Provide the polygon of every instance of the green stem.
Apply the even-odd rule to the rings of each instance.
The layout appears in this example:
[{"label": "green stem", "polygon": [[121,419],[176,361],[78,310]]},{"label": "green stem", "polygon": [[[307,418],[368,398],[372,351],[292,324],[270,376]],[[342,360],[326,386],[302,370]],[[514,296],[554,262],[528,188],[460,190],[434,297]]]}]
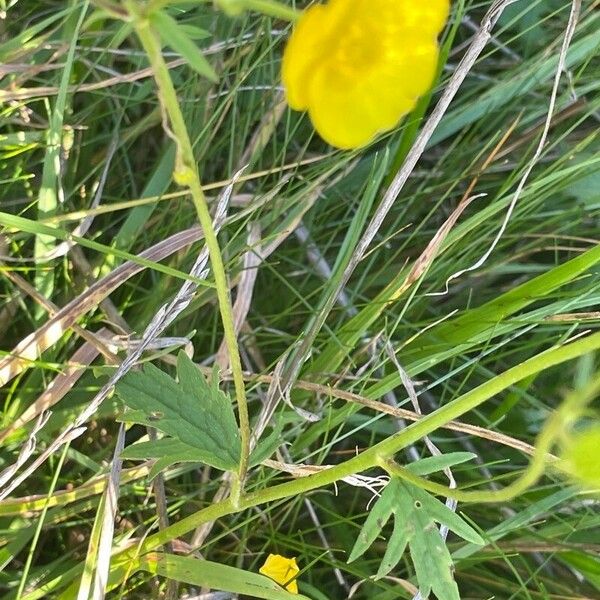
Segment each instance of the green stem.
[{"label": "green stem", "polygon": [[535,445],[535,451],[529,465],[520,478],[501,490],[467,491],[452,488],[432,482],[411,472],[391,459],[380,457],[379,465],[391,475],[396,476],[432,493],[465,502],[489,503],[508,502],[524,492],[538,481],[544,473],[546,466],[560,468],[560,462],[553,461],[548,464],[547,457],[554,445],[558,440],[582,414],[585,408],[600,392],[600,376],[596,376],[584,389],[572,392],[548,420],[539,435]]},{"label": "green stem", "polygon": [[129,0],[125,4],[133,21],[133,25],[145,51],[148,56],[159,92],[160,101],[172,128],[171,134],[177,145],[177,157],[174,178],[177,183],[189,189],[204,235],[209,252],[226,344],[228,350],[238,407],[242,451],[237,475],[238,479],[231,488],[235,504],[239,496],[247,472],[250,447],[250,427],[243,374],[235,330],[229,287],[219,245],[206,199],[204,195],[192,146],[185,122],[167,66],[162,55],[160,41],[145,15],[139,13],[133,1]]},{"label": "green stem", "polygon": [[511,500],[525,491],[531,486],[536,483],[543,473],[545,464],[544,457],[536,462],[532,461],[522,476],[516,481],[500,490],[472,491],[466,491],[441,485],[414,474],[409,470],[390,459],[380,461],[380,466],[387,471],[390,475],[395,476],[434,494],[451,498],[461,502],[474,503],[495,503],[506,502]]}]

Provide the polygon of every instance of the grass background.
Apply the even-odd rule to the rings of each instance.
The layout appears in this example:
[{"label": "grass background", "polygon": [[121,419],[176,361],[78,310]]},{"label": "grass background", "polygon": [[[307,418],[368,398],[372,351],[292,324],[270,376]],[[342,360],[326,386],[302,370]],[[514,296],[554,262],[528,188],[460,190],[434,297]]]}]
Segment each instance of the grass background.
[{"label": "grass background", "polygon": [[[546,348],[598,328],[600,284],[595,258],[583,270],[557,269],[598,246],[600,206],[599,81],[600,16],[596,2],[584,2],[562,82],[549,139],[499,244],[483,266],[454,280],[442,296],[449,276],[476,263],[495,239],[512,194],[534,153],[545,119],[558,55],[570,9],[568,1],[536,1],[511,4],[494,30],[494,37],[472,70],[363,260],[315,340],[299,377],[402,407],[409,402],[396,368],[380,342],[388,341],[417,386],[422,409],[426,413]],[[3,356],[48,320],[48,313],[71,302],[127,259],[196,224],[194,206],[171,182],[174,150],[165,132],[147,62],[127,25],[96,14],[82,1],[22,0],[4,3],[0,24],[1,130],[0,342]],[[270,248],[260,264],[240,340],[245,369],[254,374],[270,374],[279,358],[300,340],[322,303],[328,275],[358,214],[371,215],[391,176],[411,121],[357,154],[335,152],[319,140],[306,117],[283,107],[279,78],[280,55],[288,31],[284,23],[251,14],[231,20],[204,4],[186,4],[178,20],[211,33],[199,42],[221,79],[213,85],[179,62],[171,70],[209,196],[214,197],[242,166],[246,167],[234,190],[230,221],[219,237],[233,284],[243,275],[245,257]],[[596,502],[579,496],[551,473],[532,490],[507,505],[459,505],[459,509],[491,542],[481,549],[448,537],[464,599],[600,598],[599,520]],[[85,433],[41,465],[0,504],[0,585],[4,597],[58,597],[75,579],[71,569],[84,561],[103,486],[88,483],[109,469],[122,406],[112,397],[96,411]],[[370,492],[345,485],[324,489],[219,520],[197,551],[205,558],[256,572],[269,551],[299,557],[301,591],[315,598],[411,598],[415,574],[407,556],[392,580],[370,581],[385,550],[383,539],[355,563],[345,561],[367,513]],[[106,357],[94,357],[69,389],[59,393],[50,386],[83,344],[82,336],[101,331],[134,341],[186,276],[201,245],[188,244],[94,299],[92,308],[75,313],[78,327],[47,336],[45,351],[2,387],[2,466],[13,465],[33,426],[40,397],[54,404],[50,418],[38,435],[34,457],[84,408],[114,368]],[[381,412],[357,407],[331,395],[296,389],[292,393],[293,403],[322,417],[311,424],[286,407],[277,409],[288,463],[334,464],[393,433],[403,424]],[[549,413],[593,365],[579,362],[554,369],[520,383],[468,415],[466,421],[530,444]],[[443,452],[472,450],[479,461],[453,470],[461,486],[493,487],[511,480],[527,463],[526,455],[497,441],[443,430],[431,437]],[[144,355],[170,371],[168,358],[185,337],[196,361],[211,366],[223,336],[212,290],[206,287],[167,332],[166,346]],[[219,473],[184,464],[164,473],[168,518],[173,522],[209,504],[221,484]],[[157,503],[143,474],[127,469],[121,480],[115,545],[141,537],[157,523]],[[475,179],[476,198],[451,230],[431,267],[403,295],[394,293]],[[452,74],[489,2],[456,3],[453,19],[461,19],[449,58],[434,94],[434,101]],[[165,580],[138,574],[107,597],[148,598],[166,594]],[[83,241],[49,259],[69,231],[93,217]],[[290,477],[262,466],[252,472],[251,488]],[[266,384],[249,384],[250,413],[256,417],[266,393]],[[56,499],[40,521],[41,503],[30,509],[27,496]],[[421,442],[403,457],[407,461],[429,453]],[[61,490],[85,490],[79,496],[57,495]],[[144,434],[133,429],[129,441]]]}]

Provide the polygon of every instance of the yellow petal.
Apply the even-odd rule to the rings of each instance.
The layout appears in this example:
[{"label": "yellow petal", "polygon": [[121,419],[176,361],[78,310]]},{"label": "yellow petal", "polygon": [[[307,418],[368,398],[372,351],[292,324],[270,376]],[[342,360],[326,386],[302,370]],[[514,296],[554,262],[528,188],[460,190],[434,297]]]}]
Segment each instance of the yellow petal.
[{"label": "yellow petal", "polygon": [[305,11],[297,22],[293,32],[286,46],[282,62],[282,79],[285,89],[287,102],[294,110],[304,110],[308,107],[305,88],[305,83],[311,73],[320,63],[331,47],[338,32],[348,15],[346,0],[335,0],[326,6],[317,4],[310,7]]},{"label": "yellow petal", "polygon": [[413,109],[419,97],[428,91],[435,75],[439,53],[437,38],[448,16],[450,0],[429,0],[425,2],[410,0],[331,0],[327,4],[311,6],[301,17],[284,52],[282,68],[282,78],[290,108],[307,110],[317,131],[329,144],[346,149],[355,148],[368,144],[377,134],[394,128],[405,114]]},{"label": "yellow petal", "polygon": [[378,131],[376,110],[371,102],[371,98],[362,85],[356,85],[341,73],[337,72],[331,64],[318,70],[312,77],[309,88],[309,114],[316,129],[324,140],[330,144],[339,148],[348,149],[359,147],[364,145],[371,141]]},{"label": "yellow petal", "polygon": [[294,557],[290,559],[280,555],[270,554],[261,568],[260,566],[259,572],[283,586],[286,583],[285,589],[293,594],[298,594],[298,586],[296,580],[289,581],[296,577],[299,572],[299,568]]}]

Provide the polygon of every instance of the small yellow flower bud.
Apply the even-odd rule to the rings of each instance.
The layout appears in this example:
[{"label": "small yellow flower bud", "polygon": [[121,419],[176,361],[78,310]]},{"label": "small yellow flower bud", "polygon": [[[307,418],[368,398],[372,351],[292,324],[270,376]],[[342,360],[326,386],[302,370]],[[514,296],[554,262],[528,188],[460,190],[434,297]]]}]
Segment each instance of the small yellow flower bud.
[{"label": "small yellow flower bud", "polygon": [[287,584],[284,589],[293,594],[298,594],[298,586],[295,579],[290,582],[299,572],[299,568],[294,558],[289,559],[281,555],[269,554],[264,564],[259,570],[260,573],[268,577],[281,585]]},{"label": "small yellow flower bud", "polygon": [[191,168],[186,166],[180,166],[174,170],[173,175],[174,182],[183,187],[188,187],[193,182],[194,178],[194,174]]}]

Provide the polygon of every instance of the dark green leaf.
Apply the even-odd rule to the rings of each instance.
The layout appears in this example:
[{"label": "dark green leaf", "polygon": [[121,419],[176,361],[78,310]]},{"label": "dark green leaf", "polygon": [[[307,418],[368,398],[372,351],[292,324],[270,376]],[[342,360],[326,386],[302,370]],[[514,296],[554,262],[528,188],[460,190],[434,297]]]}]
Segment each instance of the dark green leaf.
[{"label": "dark green leaf", "polygon": [[210,385],[189,358],[181,351],[177,363],[179,383],[149,363],[142,372],[130,372],[117,386],[116,391],[126,405],[133,410],[123,415],[122,420],[153,427],[163,432],[169,438],[143,444],[141,449],[126,449],[123,457],[159,458],[163,460],[169,457],[170,463],[190,460],[202,462],[223,470],[234,470],[239,463],[241,451],[239,434],[230,399],[219,389],[216,373]]},{"label": "dark green leaf", "polygon": [[269,458],[282,443],[281,438],[282,424],[280,420],[271,433],[264,439],[260,440],[253,452],[251,454],[249,464],[251,468],[258,465],[265,460]]},{"label": "dark green leaf", "polygon": [[[423,490],[409,483],[393,478],[384,490],[372,509],[351,552],[348,562],[352,562],[366,551],[380,534],[392,514],[394,515],[394,527],[383,559],[377,573],[377,578],[384,577],[398,564],[408,544],[422,595],[426,598],[432,590],[439,600],[460,600],[457,586],[452,577],[452,559],[435,523],[441,523],[468,541],[481,544],[485,543],[475,530],[438,500]],[[471,458],[467,453],[456,453],[466,455],[462,457],[448,455],[446,462],[439,457],[425,464],[425,471],[453,461]]]},{"label": "dark green leaf", "polygon": [[397,484],[396,480],[391,480],[382,493],[380,497],[372,507],[360,533],[351,552],[348,562],[352,562],[366,551],[371,546],[394,511],[396,500],[395,496],[396,492]]},{"label": "dark green leaf", "polygon": [[201,462],[195,448],[175,439],[166,437],[155,441],[150,441],[138,443],[132,445],[123,450],[121,454],[121,458],[126,459],[136,460],[159,459],[164,457],[177,455],[181,457],[181,462]]},{"label": "dark green leaf", "polygon": [[[410,553],[422,597],[427,598],[432,590],[439,600],[460,600],[459,591],[452,574],[452,559],[444,541],[435,525],[434,520],[428,512],[428,507],[421,502],[421,495],[414,493],[419,489],[411,485],[400,481],[401,488],[399,513],[401,510],[403,517],[410,525],[408,532]],[[387,565],[379,570],[377,576],[382,577],[388,573],[389,569]]]},{"label": "dark green leaf", "polygon": [[[196,396],[200,398],[204,398],[207,407],[214,416],[217,423],[225,424],[229,426],[229,436],[235,431],[235,436],[238,437],[238,430],[231,399],[223,392],[219,388],[219,381],[218,372],[215,368],[212,375],[210,385],[198,368],[187,356],[182,350],[178,355],[177,362],[177,373],[180,386],[191,396]],[[236,454],[239,458],[239,449]]]},{"label": "dark green leaf", "polygon": [[150,468],[148,475],[149,482],[151,481],[159,474],[163,472],[173,466],[173,465],[184,461],[179,460],[177,456],[166,456],[166,457],[158,459]]},{"label": "dark green leaf", "polygon": [[409,539],[409,532],[405,522],[395,517],[393,532],[388,542],[384,556],[378,569],[377,578],[383,577],[393,569],[400,561],[406,549]]},{"label": "dark green leaf", "polygon": [[459,516],[436,498],[424,490],[406,482],[401,482],[404,487],[404,496],[409,495],[415,502],[421,503],[431,520],[446,526],[452,531],[466,541],[480,545],[486,544],[479,534]]},{"label": "dark green leaf", "polygon": [[194,447],[172,438],[167,437],[154,441],[138,443],[128,447],[121,454],[121,458],[132,460],[147,460],[152,459],[156,461],[152,466],[149,473],[149,479],[152,480],[159,473],[175,464],[185,462],[200,463],[204,462],[202,453],[197,451]]}]

